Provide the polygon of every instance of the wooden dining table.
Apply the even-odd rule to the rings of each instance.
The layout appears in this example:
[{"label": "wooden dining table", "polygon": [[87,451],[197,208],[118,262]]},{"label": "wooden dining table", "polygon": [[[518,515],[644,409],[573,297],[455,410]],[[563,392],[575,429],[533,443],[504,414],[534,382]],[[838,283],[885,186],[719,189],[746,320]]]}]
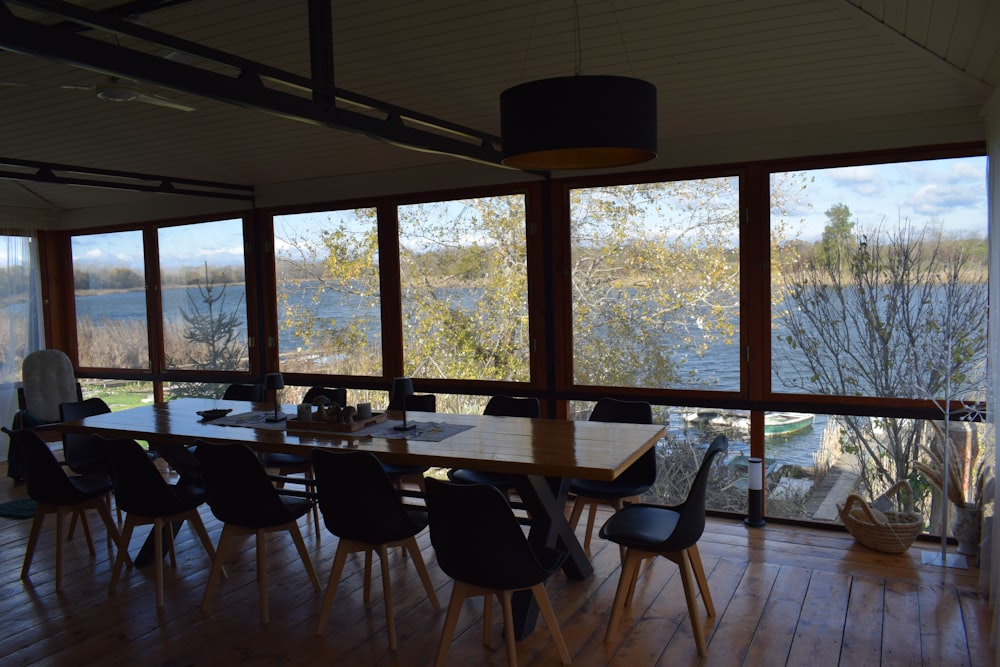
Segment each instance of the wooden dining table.
[{"label": "wooden dining table", "polygon": [[[351,433],[330,431],[319,425],[291,421],[283,428],[224,426],[199,416],[199,412],[214,409],[230,409],[230,415],[274,410],[274,405],[198,398],[183,398],[95,416],[52,426],[66,432],[92,432],[108,437],[126,437],[148,441],[152,449],[191,445],[196,439],[208,442],[242,442],[257,450],[309,456],[314,448],[370,451],[385,463],[427,467],[462,468],[517,475],[517,491],[530,516],[529,540],[534,544],[565,549],[569,554],[562,571],[572,579],[585,579],[593,573],[592,565],[564,515],[570,477],[612,481],[665,436],[665,426],[565,420],[417,412],[407,411],[407,421],[419,425],[449,425],[468,428],[438,441],[428,441],[410,432],[393,432],[386,437],[370,437],[370,427]],[[530,633],[538,615],[530,591],[513,599],[518,639]],[[388,419],[403,417],[389,412]]]}]

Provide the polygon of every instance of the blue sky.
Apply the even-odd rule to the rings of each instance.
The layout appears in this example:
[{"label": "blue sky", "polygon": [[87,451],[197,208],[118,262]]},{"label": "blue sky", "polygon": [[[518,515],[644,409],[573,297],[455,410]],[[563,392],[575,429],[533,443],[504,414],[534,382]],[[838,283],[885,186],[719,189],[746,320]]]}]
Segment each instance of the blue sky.
[{"label": "blue sky", "polygon": [[941,223],[947,231],[972,234],[985,237],[987,229],[986,171],[988,158],[977,157],[881,165],[870,165],[808,171],[807,175],[816,178],[806,187],[805,196],[810,206],[802,206],[789,211],[788,221],[799,227],[803,238],[811,240],[818,238],[827,222],[825,211],[838,202],[847,205],[852,214],[851,219],[861,226],[869,227],[883,222],[894,226],[901,219],[918,226],[928,223]]},{"label": "blue sky", "polygon": [[[814,178],[804,192],[804,201],[788,213],[786,219],[803,239],[814,240],[819,237],[827,220],[824,212],[831,206],[842,202],[850,208],[853,220],[866,227],[883,222],[894,225],[901,218],[919,226],[929,222],[941,223],[947,231],[985,236],[987,227],[986,177],[987,158],[975,157],[881,165],[870,165],[809,171],[807,175]],[[242,249],[238,221],[221,221],[204,225],[188,225],[161,231],[161,258],[165,267],[200,266],[205,260],[217,265],[242,263]],[[74,262],[103,261],[113,258],[136,270],[142,270],[140,232],[123,232],[90,236],[76,236],[73,243]],[[0,243],[0,253],[6,252]]]}]

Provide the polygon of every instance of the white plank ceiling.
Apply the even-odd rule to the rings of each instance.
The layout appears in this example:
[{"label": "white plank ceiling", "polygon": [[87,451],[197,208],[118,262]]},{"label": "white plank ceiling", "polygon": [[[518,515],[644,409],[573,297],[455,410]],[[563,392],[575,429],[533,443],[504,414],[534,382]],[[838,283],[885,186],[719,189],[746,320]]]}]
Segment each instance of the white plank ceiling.
[{"label": "white plank ceiling", "polygon": [[[658,87],[660,156],[641,170],[984,140],[983,112],[1000,78],[1000,0],[578,0],[579,34],[572,0],[332,0],[336,86],[489,133],[499,134],[499,93],[509,86],[540,78],[574,74],[578,61],[583,74],[620,74],[647,79]],[[531,175],[445,156],[408,150],[359,135],[313,126],[180,92],[147,86],[147,90],[196,108],[191,113],[136,102],[116,103],[98,100],[93,92],[59,86],[93,86],[105,79],[103,74],[5,50],[0,53],[0,157],[253,185],[262,206],[532,179]],[[301,75],[310,76],[306,2],[287,0],[192,0],[133,17],[142,26]],[[0,179],[0,228],[17,222],[58,227],[234,209],[234,203]],[[92,0],[73,4],[103,11],[123,2]],[[93,29],[82,34],[111,42],[115,38]],[[11,2],[15,16],[38,16]]]}]

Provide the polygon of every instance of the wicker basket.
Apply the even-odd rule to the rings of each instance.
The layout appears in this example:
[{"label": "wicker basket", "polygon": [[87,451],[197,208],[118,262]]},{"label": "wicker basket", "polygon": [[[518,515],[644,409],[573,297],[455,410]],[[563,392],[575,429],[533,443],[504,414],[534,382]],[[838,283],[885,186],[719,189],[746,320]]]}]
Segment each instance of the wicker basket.
[{"label": "wicker basket", "polygon": [[907,482],[904,480],[896,483],[883,497],[888,497],[905,488],[908,494],[906,501],[906,511],[894,511],[880,512],[873,510],[865,500],[856,495],[849,495],[843,505],[838,505],[838,513],[845,526],[854,538],[866,547],[882,552],[891,553],[902,553],[908,550],[923,529],[923,516],[912,511],[912,490]]}]

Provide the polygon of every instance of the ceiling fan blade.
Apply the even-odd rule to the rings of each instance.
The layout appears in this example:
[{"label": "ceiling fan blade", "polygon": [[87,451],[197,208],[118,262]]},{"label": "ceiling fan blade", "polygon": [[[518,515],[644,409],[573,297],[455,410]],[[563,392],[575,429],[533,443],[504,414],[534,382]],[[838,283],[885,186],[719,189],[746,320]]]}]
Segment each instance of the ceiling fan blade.
[{"label": "ceiling fan blade", "polygon": [[196,110],[195,108],[169,99],[164,97],[143,93],[139,93],[135,100],[136,101],[174,109],[180,111],[190,112]]}]

